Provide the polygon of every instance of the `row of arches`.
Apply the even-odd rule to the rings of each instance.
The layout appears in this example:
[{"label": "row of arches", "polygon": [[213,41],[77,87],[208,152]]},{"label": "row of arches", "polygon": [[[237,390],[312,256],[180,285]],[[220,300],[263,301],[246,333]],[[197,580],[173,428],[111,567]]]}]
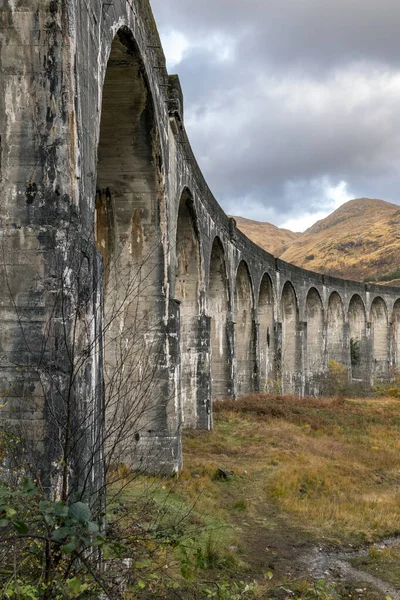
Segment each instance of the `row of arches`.
[{"label": "row of arches", "polygon": [[283,286],[278,309],[271,277],[266,272],[261,280],[257,303],[254,297],[252,280],[247,264],[242,260],[237,269],[234,281],[234,302],[231,302],[224,248],[219,238],[215,237],[210,257],[208,286],[204,287],[204,306],[200,303],[202,271],[200,247],[193,204],[189,193],[185,191],[180,205],[178,217],[176,251],[177,255],[176,296],[181,303],[181,375],[184,420],[187,426],[195,426],[198,418],[196,408],[199,404],[196,374],[200,349],[195,343],[201,338],[198,326],[201,309],[210,317],[210,366],[213,398],[224,397],[234,394],[240,395],[259,390],[318,394],[320,377],[327,372],[329,360],[342,364],[352,379],[366,382],[376,378],[381,380],[389,377],[391,365],[397,364],[399,349],[400,300],[396,301],[391,322],[384,299],[377,297],[372,301],[369,319],[362,298],[357,294],[353,295],[346,311],[339,292],[331,292],[325,311],[318,289],[312,288],[308,291],[303,320],[299,317],[299,303],[294,286],[288,280]]},{"label": "row of arches", "polygon": [[[230,301],[224,251],[220,240],[216,237],[211,252],[206,308],[211,320],[211,333],[210,337],[212,388],[213,397],[222,397],[231,394],[234,387],[233,378],[236,372],[236,390],[239,395],[258,389],[281,389],[285,392],[302,391],[308,386],[308,393],[318,393],[318,389],[310,384],[311,380],[326,371],[329,360],[334,360],[347,368],[353,379],[365,380],[369,376],[383,379],[389,376],[391,354],[394,363],[399,355],[398,338],[398,326],[400,315],[400,300],[395,303],[392,320],[392,336],[389,335],[389,315],[384,300],[379,296],[372,302],[369,321],[362,298],[356,294],[350,300],[347,319],[341,297],[336,291],[330,295],[326,316],[319,292],[312,287],[307,294],[305,322],[300,323],[298,300],[293,286],[289,281],[283,286],[280,309],[281,323],[277,323],[273,286],[270,276],[265,274],[261,282],[256,314],[250,273],[244,260],[240,263],[236,273],[234,311],[232,318],[233,333],[230,347],[229,330]],[[191,336],[197,337],[193,316],[200,307],[196,299],[200,294],[194,290],[200,279],[200,246],[195,244],[195,227],[191,228],[190,240],[185,236],[189,226],[182,223],[183,214],[188,222],[194,216],[185,208],[186,198],[179,211],[177,236],[177,295],[182,302],[181,338],[182,380],[189,391],[196,388],[193,378],[195,360],[185,328],[190,328]],[[193,277],[192,296],[180,293],[182,278],[186,278],[189,286],[190,273]],[[195,405],[184,391],[185,401]],[[372,352],[367,350],[369,339]],[[185,267],[181,266],[183,255]],[[191,266],[186,260],[190,256]]]},{"label": "row of arches", "polygon": [[[176,213],[166,208],[163,182],[163,162],[156,122],[156,112],[143,66],[131,34],[122,29],[113,40],[103,87],[98,150],[95,239],[104,264],[105,313],[111,315],[110,324],[105,327],[104,352],[105,378],[113,396],[122,394],[129,404],[143,402],[143,382],[159,379],[165,316],[165,299],[170,290],[179,307],[179,364],[182,418],[186,427],[209,426],[211,410],[208,399],[242,394],[259,390],[318,393],[316,379],[326,370],[329,359],[343,364],[354,379],[364,379],[370,375],[381,378],[388,377],[390,364],[397,364],[400,357],[400,300],[396,303],[390,322],[386,305],[381,297],[373,301],[369,320],[361,296],[353,295],[346,312],[338,292],[331,293],[326,311],[317,288],[310,288],[306,300],[305,313],[300,320],[298,296],[291,282],[285,282],[279,297],[269,274],[264,274],[256,298],[248,265],[242,260],[234,274],[230,272],[221,240],[217,237],[213,240],[208,264],[205,268],[199,227],[193,197],[187,188],[182,194]],[[168,407],[152,393],[147,402],[146,417],[148,422],[167,420]],[[161,399],[169,393],[161,383],[157,388]],[[115,372],[120,373],[122,382],[115,393]],[[126,371],[131,374],[126,384]],[[146,433],[154,433],[151,425]],[[165,237],[165,224],[169,230]]]}]

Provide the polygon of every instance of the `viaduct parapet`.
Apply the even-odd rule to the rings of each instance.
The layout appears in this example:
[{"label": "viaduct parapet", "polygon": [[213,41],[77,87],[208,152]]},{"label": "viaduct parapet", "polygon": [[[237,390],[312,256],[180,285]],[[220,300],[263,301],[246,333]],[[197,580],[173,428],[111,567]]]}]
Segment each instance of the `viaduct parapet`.
[{"label": "viaduct parapet", "polygon": [[213,399],[266,390],[298,394],[318,394],[330,359],[342,364],[349,377],[367,384],[391,378],[400,361],[400,290],[337,279],[302,270],[273,257],[247,239],[223,211],[209,189],[193,155],[184,127],[183,100],[178,77],[168,75],[156,26],[147,0],[2,0],[0,23],[1,249],[0,258],[0,373],[4,422],[20,428],[29,444],[32,467],[39,468],[48,484],[58,478],[67,457],[70,465],[68,475],[80,485],[100,467],[104,452],[115,462],[128,462],[168,473],[181,467],[181,427],[211,428]]}]

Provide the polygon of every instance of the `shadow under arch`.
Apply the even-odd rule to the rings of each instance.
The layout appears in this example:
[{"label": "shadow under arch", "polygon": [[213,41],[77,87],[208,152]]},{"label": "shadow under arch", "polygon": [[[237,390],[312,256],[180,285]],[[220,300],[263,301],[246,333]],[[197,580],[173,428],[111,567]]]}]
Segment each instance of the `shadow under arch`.
[{"label": "shadow under arch", "polygon": [[252,282],[248,266],[246,262],[242,260],[239,265],[236,273],[235,294],[235,322],[236,338],[235,336],[237,375],[237,393],[239,396],[255,391],[256,364],[255,337],[255,329],[253,317],[254,299]]},{"label": "shadow under arch", "polygon": [[330,295],[328,303],[327,324],[327,356],[328,360],[334,361],[348,368],[349,364],[348,337],[346,334],[346,325],[344,307],[343,302],[338,292],[334,291]]},{"label": "shadow under arch", "polygon": [[217,235],[214,239],[210,258],[208,296],[208,310],[211,320],[211,363],[212,399],[228,397],[232,395],[232,376],[231,351],[228,327],[228,317],[230,310],[230,301],[229,284],[227,274],[224,248],[220,239]]},{"label": "shadow under arch", "polygon": [[389,375],[389,356],[390,342],[389,337],[388,314],[386,303],[380,296],[376,296],[371,305],[371,327],[373,371],[371,375],[379,381],[386,381]]},{"label": "shadow under arch", "polygon": [[395,372],[394,374],[397,378],[400,374],[400,297],[395,302],[393,307],[391,323],[392,323],[391,337],[392,349],[392,365]]},{"label": "shadow under arch", "polygon": [[164,327],[165,295],[160,281],[164,280],[164,254],[160,225],[160,207],[163,201],[163,191],[160,187],[162,160],[154,106],[143,64],[136,43],[130,30],[124,26],[117,32],[112,43],[104,78],[98,152],[95,210],[95,241],[104,263],[104,337],[103,344],[106,414],[106,424],[111,430],[106,440],[106,454],[112,455],[113,462],[126,462],[135,467],[146,469],[146,462],[152,469],[171,471],[169,443],[161,438],[170,428],[168,439],[172,441],[171,423],[168,416],[170,408]]},{"label": "shadow under arch", "polygon": [[301,346],[299,338],[299,310],[297,296],[293,286],[288,280],[282,288],[281,303],[282,325],[281,375],[282,379],[282,393],[300,393],[301,389],[301,383],[298,376],[301,372]]},{"label": "shadow under arch", "polygon": [[366,331],[367,327],[366,311],[364,303],[359,294],[354,294],[350,300],[348,313],[350,344],[349,351],[350,356],[351,372],[352,378],[365,382],[370,380],[368,369],[367,342],[367,335]]},{"label": "shadow under arch", "polygon": [[316,288],[311,287],[308,292],[306,300],[307,339],[307,346],[306,350],[307,362],[307,393],[318,396],[319,390],[318,380],[326,370],[324,330],[324,313],[322,301],[319,293]]},{"label": "shadow under arch", "polygon": [[259,340],[260,352],[260,390],[266,392],[276,391],[275,370],[276,372],[275,349],[276,344],[275,335],[275,321],[274,316],[275,308],[274,291],[271,277],[268,273],[264,273],[259,289],[258,304]]},{"label": "shadow under arch", "polygon": [[176,246],[175,298],[180,302],[180,328],[181,390],[182,420],[184,428],[209,428],[211,411],[208,391],[204,387],[202,380],[205,371],[207,359],[207,352],[201,343],[202,337],[201,297],[204,278],[202,265],[200,236],[193,197],[189,189],[185,188],[182,193],[180,200],[176,228]]}]

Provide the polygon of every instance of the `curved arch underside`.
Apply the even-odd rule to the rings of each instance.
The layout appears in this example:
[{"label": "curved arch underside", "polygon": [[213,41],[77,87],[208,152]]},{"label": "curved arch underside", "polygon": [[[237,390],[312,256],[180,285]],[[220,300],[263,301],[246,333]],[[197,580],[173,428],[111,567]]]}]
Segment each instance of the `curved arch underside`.
[{"label": "curved arch underside", "polygon": [[366,313],[364,304],[359,295],[354,295],[350,301],[348,314],[350,338],[350,358],[352,377],[361,381],[365,380],[368,376],[367,340],[366,319]]},{"label": "curved arch underside", "polygon": [[253,315],[253,297],[252,284],[247,265],[242,261],[238,268],[236,278],[235,303],[236,345],[237,387],[237,392],[239,396],[254,391],[256,362],[255,361],[255,345]]},{"label": "curved arch underside", "polygon": [[281,302],[282,322],[282,364],[281,368],[282,372],[282,389],[283,393],[298,393],[301,389],[301,352],[298,305],[295,291],[291,283],[286,282],[282,292]]},{"label": "curved arch underside", "polygon": [[327,356],[328,360],[334,361],[348,368],[349,366],[349,342],[347,333],[344,309],[342,300],[337,292],[333,292],[330,296],[328,305],[327,326]]},{"label": "curved arch underside", "polygon": [[313,287],[307,295],[306,306],[307,336],[307,393],[317,395],[319,390],[319,385],[318,381],[323,373],[326,371],[324,323],[324,314],[322,302],[318,291]]},{"label": "curved arch underside", "polygon": [[182,390],[181,394],[183,426],[189,428],[197,427],[201,418],[201,406],[198,406],[198,369],[201,356],[201,348],[199,343],[200,331],[199,317],[200,313],[200,298],[201,268],[200,245],[196,228],[196,222],[193,207],[193,201],[189,193],[185,191],[182,196],[178,213],[176,239],[176,268],[175,297],[180,301],[180,345],[181,367],[181,382]]},{"label": "curved arch underside", "polygon": [[232,378],[231,353],[229,341],[227,320],[229,311],[229,292],[224,249],[219,239],[217,237],[213,243],[210,261],[209,278],[209,312],[211,319],[211,370],[212,392],[213,399],[230,397],[232,391]]},{"label": "curved arch underside", "polygon": [[260,287],[258,303],[259,336],[260,356],[260,390],[267,392],[274,391],[276,384],[276,372],[275,347],[276,343],[275,339],[274,294],[271,278],[268,274],[264,274]]},{"label": "curved arch underside", "polygon": [[[160,192],[158,166],[154,158],[159,152],[153,104],[143,72],[142,63],[130,33],[121,29],[113,40],[107,66],[103,88],[98,154],[95,214],[95,241],[104,263],[104,371],[107,424],[111,432],[106,444],[113,449],[113,460],[137,465],[148,452],[154,432],[165,426],[162,415],[165,402],[165,391],[162,342],[162,288],[159,283],[163,276],[163,257],[158,206]],[[124,430],[116,447],[113,430]]]},{"label": "curved arch underside", "polygon": [[392,315],[391,346],[392,354],[392,363],[391,361],[392,369],[392,376],[397,377],[400,375],[400,298],[394,304]]},{"label": "curved arch underside", "polygon": [[386,306],[382,298],[378,297],[374,299],[371,308],[371,330],[373,353],[372,352],[373,366],[373,377],[379,381],[386,380],[389,375],[389,347],[390,341],[389,337],[388,316]]}]

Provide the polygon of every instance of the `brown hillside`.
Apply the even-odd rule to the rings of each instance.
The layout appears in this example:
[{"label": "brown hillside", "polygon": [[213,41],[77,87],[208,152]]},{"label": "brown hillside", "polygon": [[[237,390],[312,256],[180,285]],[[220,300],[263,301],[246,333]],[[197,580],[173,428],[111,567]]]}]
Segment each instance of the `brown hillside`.
[{"label": "brown hillside", "polygon": [[292,243],[303,235],[302,233],[296,233],[285,229],[279,228],[269,223],[258,222],[241,217],[234,217],[238,227],[246,236],[263,249],[277,257],[279,257]]},{"label": "brown hillside", "polygon": [[400,211],[399,206],[380,200],[363,198],[349,201],[326,218],[318,222],[306,231],[300,239],[280,256],[283,260],[318,272],[361,281],[380,277],[395,272],[400,266]]},{"label": "brown hillside", "polygon": [[387,279],[391,279],[389,285],[398,285],[400,262],[400,207],[382,200],[362,198],[349,201],[324,219],[317,222],[304,233],[293,233],[266,223],[259,223],[235,217],[239,228],[253,241],[275,255],[292,264],[318,272],[339,277],[361,281],[381,280],[382,276],[388,275]]}]

